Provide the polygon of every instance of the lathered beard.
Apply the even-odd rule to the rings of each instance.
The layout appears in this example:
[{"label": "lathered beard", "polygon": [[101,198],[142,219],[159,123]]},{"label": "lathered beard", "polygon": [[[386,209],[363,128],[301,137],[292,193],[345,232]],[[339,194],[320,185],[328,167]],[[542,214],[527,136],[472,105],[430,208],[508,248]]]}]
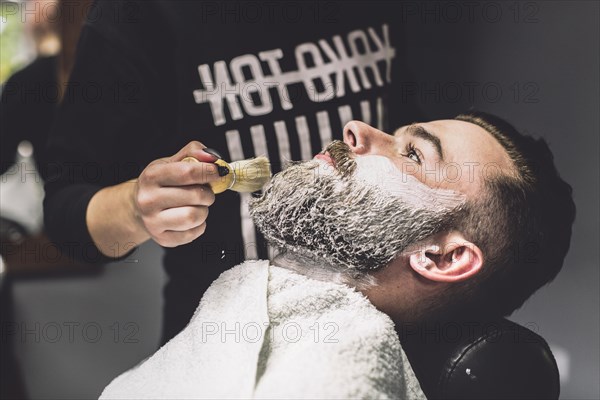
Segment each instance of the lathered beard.
[{"label": "lathered beard", "polygon": [[261,197],[253,199],[250,204],[250,212],[256,225],[270,244],[284,251],[325,261],[332,266],[361,271],[376,270],[388,264],[409,247],[432,235],[451,228],[460,216],[465,197],[452,191],[430,188],[413,177],[400,172],[389,159],[381,156],[354,156],[344,142],[335,141],[326,148],[335,164],[335,168],[321,161],[314,160],[293,165],[275,175],[265,189]]}]

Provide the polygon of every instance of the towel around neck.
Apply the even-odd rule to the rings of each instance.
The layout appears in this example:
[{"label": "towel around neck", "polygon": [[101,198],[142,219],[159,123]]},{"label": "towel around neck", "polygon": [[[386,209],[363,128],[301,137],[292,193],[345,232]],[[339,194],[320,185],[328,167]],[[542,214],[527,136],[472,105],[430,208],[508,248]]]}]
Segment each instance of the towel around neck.
[{"label": "towel around neck", "polygon": [[379,398],[426,399],[403,351],[391,319],[372,305],[365,296],[346,285],[315,280],[271,264],[267,261],[248,261],[223,273],[206,292],[188,326],[149,358],[112,381],[101,394],[102,399],[178,398]]}]

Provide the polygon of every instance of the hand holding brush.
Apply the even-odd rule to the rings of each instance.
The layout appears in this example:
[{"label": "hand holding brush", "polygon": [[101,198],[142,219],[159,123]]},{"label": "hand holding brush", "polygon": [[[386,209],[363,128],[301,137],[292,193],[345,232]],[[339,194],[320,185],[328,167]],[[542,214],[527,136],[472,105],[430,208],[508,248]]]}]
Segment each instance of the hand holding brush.
[{"label": "hand holding brush", "polygon": [[[262,188],[271,176],[271,170],[269,161],[266,157],[262,156],[250,159],[228,163],[221,158],[215,150],[205,148],[204,151],[219,158],[216,162],[218,173],[221,178],[220,180],[209,182],[214,194],[218,194],[228,190],[244,193],[254,192]],[[195,157],[186,157],[181,161],[188,162],[199,162]]]},{"label": "hand holding brush", "polygon": [[267,158],[261,157],[250,160],[227,163],[217,154],[195,140],[185,146],[172,156],[158,159],[147,165],[138,178],[102,189],[93,196],[88,206],[86,221],[91,236],[98,249],[105,255],[112,257],[119,257],[131,250],[132,246],[141,244],[150,238],[164,247],[173,247],[189,243],[203,234],[206,228],[206,220],[210,207],[215,201],[215,193],[220,193],[228,189],[240,192],[250,192],[260,189],[270,177],[270,166]]}]

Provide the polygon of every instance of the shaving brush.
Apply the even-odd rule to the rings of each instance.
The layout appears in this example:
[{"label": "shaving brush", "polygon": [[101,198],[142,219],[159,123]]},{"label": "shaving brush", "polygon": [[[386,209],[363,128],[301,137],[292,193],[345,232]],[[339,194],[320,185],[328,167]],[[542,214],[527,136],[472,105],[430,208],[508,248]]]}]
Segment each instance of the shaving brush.
[{"label": "shaving brush", "polygon": [[[271,176],[271,169],[269,160],[266,157],[260,156],[255,158],[228,163],[221,159],[215,160],[221,179],[209,183],[212,189],[215,194],[221,193],[227,190],[231,190],[243,193],[248,193],[256,191],[262,188]],[[181,161],[188,162],[199,162],[195,157],[186,157]]]}]

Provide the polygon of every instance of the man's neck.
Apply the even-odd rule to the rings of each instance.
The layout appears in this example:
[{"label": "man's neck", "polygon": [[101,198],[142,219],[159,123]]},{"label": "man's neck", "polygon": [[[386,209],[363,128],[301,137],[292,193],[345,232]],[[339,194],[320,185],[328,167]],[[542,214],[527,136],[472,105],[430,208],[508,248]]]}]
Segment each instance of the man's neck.
[{"label": "man's neck", "polygon": [[275,257],[272,261],[274,265],[291,270],[315,280],[343,284],[355,288],[359,290],[375,284],[375,280],[370,275],[344,267],[334,265],[323,258],[315,255],[309,252],[284,250]]}]

